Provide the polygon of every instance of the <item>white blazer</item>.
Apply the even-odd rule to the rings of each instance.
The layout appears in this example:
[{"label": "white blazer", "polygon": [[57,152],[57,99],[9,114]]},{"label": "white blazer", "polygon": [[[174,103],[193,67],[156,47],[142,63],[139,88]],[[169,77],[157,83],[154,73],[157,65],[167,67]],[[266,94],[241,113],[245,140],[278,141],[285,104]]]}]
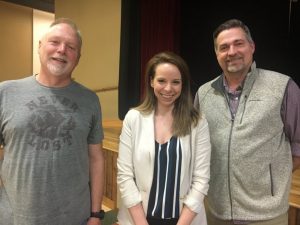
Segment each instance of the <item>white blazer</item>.
[{"label": "white blazer", "polygon": [[[118,215],[119,225],[130,225],[134,224],[129,213],[128,208],[136,205],[141,202],[145,213],[147,212],[148,202],[154,171],[155,149],[154,122],[154,112],[146,116],[133,108],[126,115],[123,124],[122,131],[120,136],[119,153],[117,163],[118,171],[117,178],[117,182],[119,186],[121,197],[121,204]],[[202,117],[199,121],[197,126],[192,129],[191,135],[180,137],[180,141],[182,149],[182,159],[180,191],[180,211],[184,204],[191,210],[198,214],[193,221],[192,225],[207,225],[203,200],[208,191],[210,174],[210,160],[211,148],[208,125],[206,119]]]}]

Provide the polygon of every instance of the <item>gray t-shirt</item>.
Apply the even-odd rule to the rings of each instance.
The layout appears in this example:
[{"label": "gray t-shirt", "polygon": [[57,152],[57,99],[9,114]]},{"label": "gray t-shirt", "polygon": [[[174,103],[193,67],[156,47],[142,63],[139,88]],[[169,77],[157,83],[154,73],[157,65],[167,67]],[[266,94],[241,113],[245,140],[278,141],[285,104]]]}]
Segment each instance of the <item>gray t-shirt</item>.
[{"label": "gray t-shirt", "polygon": [[99,100],[95,93],[73,81],[67,87],[59,88],[51,88],[40,85],[35,79],[35,75],[23,79],[12,81],[7,81],[0,83],[0,141],[4,146],[4,157],[1,169],[1,177],[3,185],[0,189],[0,225],[80,225],[90,214],[89,168],[88,145],[100,143],[103,138],[101,111]]}]

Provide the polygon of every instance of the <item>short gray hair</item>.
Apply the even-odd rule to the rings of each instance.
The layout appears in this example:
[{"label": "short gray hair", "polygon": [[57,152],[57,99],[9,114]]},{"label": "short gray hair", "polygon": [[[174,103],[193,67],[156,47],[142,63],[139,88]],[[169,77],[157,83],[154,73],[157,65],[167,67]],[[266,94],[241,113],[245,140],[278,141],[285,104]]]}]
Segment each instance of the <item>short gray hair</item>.
[{"label": "short gray hair", "polygon": [[67,24],[75,31],[77,38],[79,42],[79,49],[81,49],[82,43],[82,38],[81,33],[76,24],[71,19],[67,18],[59,18],[57,19],[49,25],[51,26],[49,27],[52,27],[58,24],[63,24],[61,23]]}]

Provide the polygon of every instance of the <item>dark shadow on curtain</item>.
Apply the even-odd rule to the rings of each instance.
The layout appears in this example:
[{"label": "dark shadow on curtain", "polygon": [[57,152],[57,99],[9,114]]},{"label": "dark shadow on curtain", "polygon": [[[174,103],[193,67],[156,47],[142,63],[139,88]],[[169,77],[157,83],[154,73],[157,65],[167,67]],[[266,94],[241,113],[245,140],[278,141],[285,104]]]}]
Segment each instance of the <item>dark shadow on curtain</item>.
[{"label": "dark shadow on curtain", "polygon": [[[181,55],[187,62],[190,68],[192,80],[192,90],[193,96],[201,85],[221,74],[221,69],[218,64],[214,50],[212,34],[215,28],[227,19],[235,18],[243,20],[250,28],[256,47],[254,58],[258,67],[266,69],[273,70],[289,75],[300,85],[300,69],[299,65],[300,59],[300,25],[300,4],[296,3],[292,3],[290,30],[288,29],[289,7],[289,1],[271,1],[249,0],[237,1],[233,0],[221,1],[217,2],[213,1],[207,1],[204,7],[196,1],[186,0],[181,0]],[[272,10],[269,9],[272,4]],[[265,15],[268,11],[268,16]]]},{"label": "dark shadow on curtain", "polygon": [[122,0],[121,7],[121,35],[120,52],[119,85],[118,100],[118,113],[119,119],[123,120],[127,112],[131,107],[135,106],[139,103],[140,99],[140,32],[140,11],[139,0]]}]

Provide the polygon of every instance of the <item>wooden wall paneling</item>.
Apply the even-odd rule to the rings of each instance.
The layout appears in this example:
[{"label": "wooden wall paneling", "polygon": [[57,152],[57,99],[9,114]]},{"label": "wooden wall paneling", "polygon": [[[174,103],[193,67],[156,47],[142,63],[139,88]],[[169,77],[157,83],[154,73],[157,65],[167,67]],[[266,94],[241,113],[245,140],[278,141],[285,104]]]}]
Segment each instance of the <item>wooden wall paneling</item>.
[{"label": "wooden wall paneling", "polygon": [[118,156],[119,136],[121,132],[122,121],[118,120],[103,120],[104,137],[103,144],[103,149],[105,160],[105,175],[103,204],[108,207],[112,209],[116,209],[118,204],[117,203],[118,196],[117,177],[117,160]]}]

